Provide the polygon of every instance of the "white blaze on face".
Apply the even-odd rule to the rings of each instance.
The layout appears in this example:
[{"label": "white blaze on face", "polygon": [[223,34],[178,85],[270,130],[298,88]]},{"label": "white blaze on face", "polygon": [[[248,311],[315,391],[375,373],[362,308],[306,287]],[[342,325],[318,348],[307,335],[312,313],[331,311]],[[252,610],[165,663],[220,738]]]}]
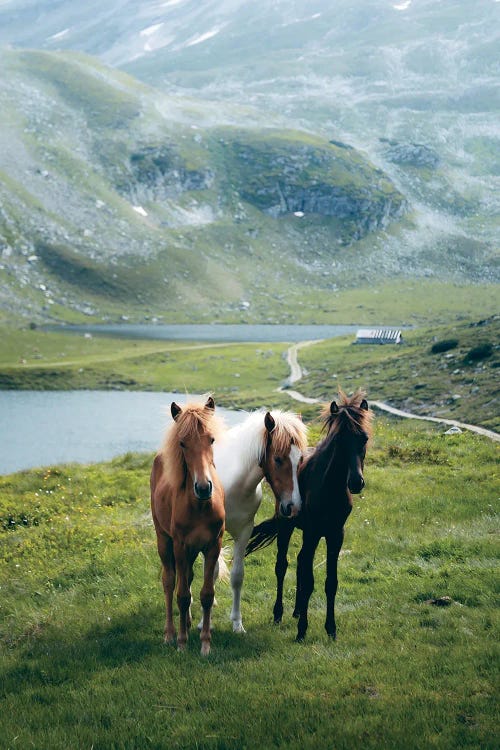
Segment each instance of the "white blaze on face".
[{"label": "white blaze on face", "polygon": [[299,489],[297,474],[298,467],[301,456],[301,452],[297,446],[293,445],[292,444],[290,452],[290,459],[292,466],[292,471],[293,485],[291,501],[293,506],[291,515],[294,516],[298,514],[301,508],[301,499]]}]

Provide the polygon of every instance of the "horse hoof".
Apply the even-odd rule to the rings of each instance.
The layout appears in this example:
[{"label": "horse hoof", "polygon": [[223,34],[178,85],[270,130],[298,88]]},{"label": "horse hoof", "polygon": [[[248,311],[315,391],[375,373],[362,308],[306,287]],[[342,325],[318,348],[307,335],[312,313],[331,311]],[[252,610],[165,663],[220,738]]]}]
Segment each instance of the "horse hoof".
[{"label": "horse hoof", "polygon": [[203,642],[201,646],[201,655],[204,656],[208,656],[210,652],[210,643],[204,642]]},{"label": "horse hoof", "polygon": [[246,633],[246,631],[243,626],[242,622],[238,622],[233,622],[233,632],[238,633]]},{"label": "horse hoof", "polygon": [[304,643],[305,637],[306,636],[302,636],[298,635],[296,637],[296,642],[299,643]]},{"label": "horse hoof", "polygon": [[294,609],[293,613],[292,614],[293,618],[298,619],[300,615],[300,611],[298,609]]},{"label": "horse hoof", "polygon": [[328,637],[332,640],[336,640],[336,632],[331,632],[333,633],[327,633]]},{"label": "horse hoof", "polygon": [[274,619],[274,624],[276,625],[280,625],[282,621],[282,617],[279,617]]},{"label": "horse hoof", "polygon": [[165,634],[164,639],[164,644],[168,645],[172,645],[175,641],[176,633],[175,635],[175,632],[171,634]]}]

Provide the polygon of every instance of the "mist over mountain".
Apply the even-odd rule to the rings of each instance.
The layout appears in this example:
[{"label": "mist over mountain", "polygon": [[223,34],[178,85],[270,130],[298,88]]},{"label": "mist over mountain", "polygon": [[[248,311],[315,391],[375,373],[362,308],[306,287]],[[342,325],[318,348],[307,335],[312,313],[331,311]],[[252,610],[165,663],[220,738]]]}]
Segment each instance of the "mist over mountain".
[{"label": "mist over mountain", "polygon": [[[88,278],[89,295],[144,295],[150,287],[154,310],[162,306],[157,263],[174,271],[160,278],[202,284],[203,275],[223,267],[224,282],[214,285],[213,297],[229,305],[266,303],[251,278],[257,244],[261,264],[274,268],[279,257],[296,287],[331,288],[400,274],[474,281],[497,281],[500,184],[499,1],[481,0],[475,3],[428,0],[295,1],[183,0],[133,3],[126,0],[85,3],[9,0],[0,3],[0,45],[3,49],[0,100],[4,113],[0,127],[0,185],[4,233],[3,271],[12,271],[15,256],[30,278],[51,273],[62,307],[100,309],[96,299],[77,301],[75,278]],[[79,51],[98,59],[70,56],[57,50]],[[22,299],[9,281],[7,299]],[[44,50],[45,54],[20,51],[24,48]]]}]

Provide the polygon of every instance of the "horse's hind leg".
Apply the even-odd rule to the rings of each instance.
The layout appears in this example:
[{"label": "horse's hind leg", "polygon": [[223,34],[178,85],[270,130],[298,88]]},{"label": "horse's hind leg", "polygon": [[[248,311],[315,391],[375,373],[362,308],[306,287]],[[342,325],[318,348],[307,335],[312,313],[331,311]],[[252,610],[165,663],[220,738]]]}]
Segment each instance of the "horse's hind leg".
[{"label": "horse's hind leg", "polygon": [[326,536],[327,550],[327,573],[325,583],[325,591],[327,603],[327,608],[325,625],[325,629],[327,633],[332,639],[336,639],[335,605],[335,601],[338,585],[337,567],[339,554],[342,546],[344,535],[343,528],[334,534]]},{"label": "horse's hind leg", "polygon": [[313,562],[315,553],[320,537],[315,535],[307,534],[304,531],[302,547],[298,557],[297,578],[297,603],[299,616],[298,623],[298,627],[296,641],[301,642],[304,640],[308,626],[308,606],[310,598],[314,588]]},{"label": "horse's hind leg", "polygon": [[[214,574],[213,578],[214,580],[214,588],[219,576],[219,559],[218,559],[214,569]],[[203,613],[199,622],[198,623],[197,628],[200,632],[203,627]],[[217,606],[217,601],[214,595],[214,601],[212,605]],[[203,571],[205,567],[205,557],[203,560]],[[210,629],[212,629],[212,625],[210,622]]]},{"label": "horse's hind leg", "polygon": [[284,521],[278,525],[277,548],[277,554],[275,567],[275,571],[277,582],[277,590],[276,599],[273,610],[274,621],[277,625],[281,622],[283,614],[283,584],[288,565],[287,553],[289,547],[290,539],[294,529],[293,523]]},{"label": "horse's hind leg", "polygon": [[214,573],[221,547],[221,538],[219,537],[214,545],[205,553],[204,576],[204,580],[202,588],[200,592],[200,599],[203,611],[203,617],[202,626],[200,634],[201,644],[201,655],[209,655],[211,644],[211,611],[214,599]]}]

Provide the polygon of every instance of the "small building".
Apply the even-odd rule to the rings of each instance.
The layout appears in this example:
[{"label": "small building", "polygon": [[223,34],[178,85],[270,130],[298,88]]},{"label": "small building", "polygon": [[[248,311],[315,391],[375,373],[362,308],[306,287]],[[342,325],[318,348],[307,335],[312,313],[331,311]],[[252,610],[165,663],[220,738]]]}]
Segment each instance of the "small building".
[{"label": "small building", "polygon": [[355,343],[358,344],[402,344],[402,333],[400,329],[386,328],[377,328],[375,329],[360,329],[357,331]]}]

